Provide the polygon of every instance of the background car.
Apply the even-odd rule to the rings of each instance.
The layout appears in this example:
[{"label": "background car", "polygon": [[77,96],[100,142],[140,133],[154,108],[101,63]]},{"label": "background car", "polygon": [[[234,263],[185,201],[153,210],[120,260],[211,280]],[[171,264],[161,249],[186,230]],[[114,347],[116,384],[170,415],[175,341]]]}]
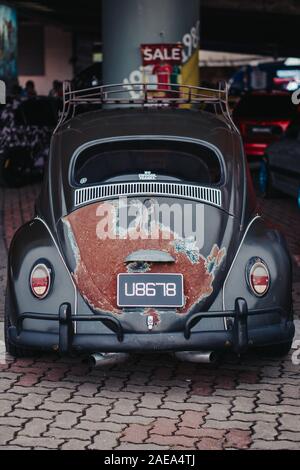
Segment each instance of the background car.
[{"label": "background car", "polygon": [[268,147],[260,167],[259,178],[259,183],[261,192],[266,198],[275,195],[276,191],[280,191],[297,199],[298,204],[300,209],[300,119],[298,118],[291,124],[283,136],[278,142],[274,143]]},{"label": "background car", "polygon": [[267,147],[273,142],[278,140],[298,114],[298,109],[292,102],[290,93],[277,91],[269,92],[257,92],[249,93],[243,96],[233,111],[233,119],[240,131],[243,139],[245,152],[251,167],[258,167],[261,160],[265,153]]},{"label": "background car", "polygon": [[57,122],[60,103],[58,99],[42,97],[27,99],[12,99],[0,111],[0,185],[9,186],[19,186],[41,178],[45,162],[48,156],[51,135]]}]

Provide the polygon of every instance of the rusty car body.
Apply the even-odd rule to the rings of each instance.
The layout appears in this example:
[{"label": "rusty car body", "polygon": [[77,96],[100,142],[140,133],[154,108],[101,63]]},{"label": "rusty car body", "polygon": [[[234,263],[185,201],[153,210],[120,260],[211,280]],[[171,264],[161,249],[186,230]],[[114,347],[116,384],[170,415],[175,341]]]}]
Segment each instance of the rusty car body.
[{"label": "rusty car body", "polygon": [[[292,306],[291,263],[284,239],[277,230],[268,226],[258,212],[240,135],[229,115],[227,87],[216,90],[187,87],[170,88],[167,98],[157,97],[147,85],[133,85],[129,91],[122,85],[100,87],[89,90],[73,91],[67,83],[64,92],[64,111],[52,138],[49,161],[41,194],[36,206],[36,217],[19,229],[10,246],[5,322],[7,351],[15,355],[27,354],[29,350],[52,350],[62,352],[107,353],[153,351],[169,351],[188,355],[229,350],[239,354],[251,347],[269,347],[276,353],[286,353],[290,348],[294,332]],[[177,216],[171,216],[174,210],[184,210],[186,205],[192,226],[196,213],[200,221],[196,230],[181,234]],[[120,206],[130,212],[142,206],[142,223],[134,225],[120,221]],[[161,206],[170,216],[167,223],[159,218],[151,219],[151,237],[143,224]],[[206,105],[216,110],[216,114],[199,109]],[[102,109],[89,110],[92,105]]]}]

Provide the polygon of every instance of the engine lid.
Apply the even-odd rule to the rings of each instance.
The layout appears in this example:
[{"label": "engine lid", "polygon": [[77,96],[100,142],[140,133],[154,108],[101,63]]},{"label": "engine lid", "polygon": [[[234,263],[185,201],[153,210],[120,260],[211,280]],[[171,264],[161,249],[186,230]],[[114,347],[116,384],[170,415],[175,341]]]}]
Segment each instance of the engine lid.
[{"label": "engine lid", "polygon": [[204,308],[208,309],[218,293],[227,274],[229,262],[234,254],[238,236],[237,223],[235,218],[219,208],[206,204],[179,199],[158,197],[156,199],[148,198],[127,198],[120,203],[120,200],[108,200],[81,207],[62,219],[64,243],[68,245],[68,249],[64,250],[77,287],[85,300],[94,311],[121,314],[124,310],[117,305],[117,279],[119,274],[129,273],[154,274],[183,274],[184,305],[175,309],[177,314],[184,315],[197,309]]}]

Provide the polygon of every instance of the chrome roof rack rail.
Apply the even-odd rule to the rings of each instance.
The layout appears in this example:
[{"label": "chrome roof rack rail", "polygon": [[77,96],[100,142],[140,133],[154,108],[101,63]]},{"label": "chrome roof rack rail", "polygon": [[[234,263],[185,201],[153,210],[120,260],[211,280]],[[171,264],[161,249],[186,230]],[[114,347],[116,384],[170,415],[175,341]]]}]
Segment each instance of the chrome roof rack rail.
[{"label": "chrome roof rack rail", "polygon": [[[154,89],[152,84],[143,83],[127,84],[116,84],[100,86],[78,90],[72,90],[72,86],[71,82],[67,81],[63,83],[63,106],[57,126],[54,133],[69,119],[76,115],[76,108],[81,105],[131,105],[145,107],[177,107],[181,105],[190,105],[197,106],[213,105],[216,114],[222,114],[230,126],[236,129],[231,117],[228,102],[228,84],[224,82],[219,84],[219,88],[217,89],[167,83],[159,83],[155,84],[161,91]],[[168,92],[168,97],[158,96],[162,90]]]}]

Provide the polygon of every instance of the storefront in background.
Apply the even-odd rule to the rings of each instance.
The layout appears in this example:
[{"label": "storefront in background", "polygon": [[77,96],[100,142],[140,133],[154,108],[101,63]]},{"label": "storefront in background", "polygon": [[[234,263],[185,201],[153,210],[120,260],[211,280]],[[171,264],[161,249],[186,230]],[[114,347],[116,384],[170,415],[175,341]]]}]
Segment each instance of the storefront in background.
[{"label": "storefront in background", "polygon": [[4,80],[9,85],[13,80],[17,78],[17,17],[16,10],[6,5],[0,3],[0,78]]}]

